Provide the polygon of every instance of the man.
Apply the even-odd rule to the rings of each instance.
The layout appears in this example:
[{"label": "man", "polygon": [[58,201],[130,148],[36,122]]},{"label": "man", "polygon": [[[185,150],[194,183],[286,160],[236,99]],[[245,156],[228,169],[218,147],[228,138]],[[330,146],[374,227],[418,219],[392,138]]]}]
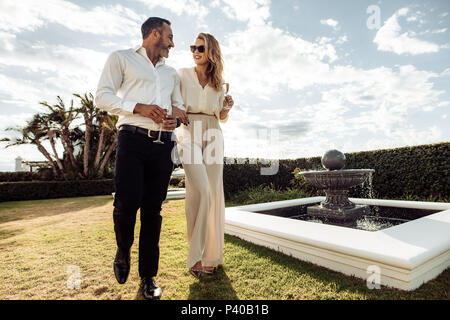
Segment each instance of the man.
[{"label": "man", "polygon": [[154,281],[158,269],[159,255],[159,242],[162,218],[160,214],[162,203],[166,197],[168,185],[173,168],[171,153],[173,146],[172,132],[177,126],[177,118],[169,113],[173,106],[179,116],[186,121],[182,98],[180,92],[180,81],[175,69],[166,65],[164,58],[168,57],[170,49],[174,47],[171,23],[167,20],[151,16],[141,27],[143,40],[142,45],[132,49],[113,52],[109,57],[100,78],[95,100],[97,106],[113,114],[118,115],[119,138],[117,152],[115,182],[116,190],[113,215],[116,240],[118,248],[114,262],[114,271],[117,281],[121,284],[126,282],[130,269],[130,249],[133,242],[137,210],[140,208],[141,227],[139,241],[139,274],[142,280],[143,295],[147,299],[160,299],[161,290]]}]

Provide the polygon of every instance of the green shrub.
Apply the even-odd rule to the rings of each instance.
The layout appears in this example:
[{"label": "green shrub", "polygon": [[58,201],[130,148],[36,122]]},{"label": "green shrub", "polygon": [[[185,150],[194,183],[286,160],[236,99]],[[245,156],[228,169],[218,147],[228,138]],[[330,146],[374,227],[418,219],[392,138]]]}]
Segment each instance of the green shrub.
[{"label": "green shrub", "polygon": [[41,180],[41,175],[37,172],[0,172],[0,182],[11,182],[28,181]]},{"label": "green shrub", "polygon": [[181,178],[173,177],[175,178],[171,178],[170,182],[170,186],[174,187],[175,188],[185,188],[185,179],[180,177]]},{"label": "green shrub", "polygon": [[[448,201],[450,197],[450,142],[446,142],[437,144],[353,153],[345,153],[347,160],[345,169],[371,168],[375,170],[372,181],[373,197],[384,199],[400,199],[405,198],[421,200],[433,199],[437,201]],[[321,192],[305,184],[298,172],[306,170],[323,170],[321,166],[321,157],[303,158],[292,160],[280,160],[278,173],[271,176],[264,176],[260,174],[260,168],[268,166],[258,163],[251,164],[248,158],[244,164],[224,164],[224,190],[227,199],[238,192],[259,186],[268,186],[272,184],[276,190],[286,190],[290,188],[297,188],[312,196]],[[350,189],[349,197],[368,197],[368,184]]]},{"label": "green shrub", "polygon": [[107,195],[114,192],[114,181],[111,179],[106,179],[104,180],[89,180],[67,181],[37,181],[15,182],[6,182],[0,183],[0,202],[7,201],[32,200],[70,197],[78,197],[98,195]]},{"label": "green shrub", "polygon": [[249,188],[245,190],[240,191],[230,197],[227,201],[229,204],[243,205],[261,203],[294,199],[307,197],[307,194],[301,190],[293,189],[281,190],[277,190],[271,185],[269,186],[258,186]]}]

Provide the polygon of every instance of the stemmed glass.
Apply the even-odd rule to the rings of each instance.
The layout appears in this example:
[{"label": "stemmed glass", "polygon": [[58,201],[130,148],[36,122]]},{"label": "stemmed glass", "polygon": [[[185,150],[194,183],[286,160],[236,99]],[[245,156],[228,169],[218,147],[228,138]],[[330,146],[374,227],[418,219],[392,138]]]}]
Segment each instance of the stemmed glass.
[{"label": "stemmed glass", "polygon": [[[225,96],[228,94],[229,90],[229,83],[224,83],[222,84]],[[222,107],[227,110],[231,109],[231,107],[226,106]]]},{"label": "stemmed glass", "polygon": [[[163,124],[161,122],[159,132],[157,140],[153,141],[154,143],[161,144],[165,144],[163,143],[165,142],[161,141],[161,137],[162,129]],[[166,110],[168,115],[169,109],[168,107],[167,107],[163,107],[163,110]]]}]

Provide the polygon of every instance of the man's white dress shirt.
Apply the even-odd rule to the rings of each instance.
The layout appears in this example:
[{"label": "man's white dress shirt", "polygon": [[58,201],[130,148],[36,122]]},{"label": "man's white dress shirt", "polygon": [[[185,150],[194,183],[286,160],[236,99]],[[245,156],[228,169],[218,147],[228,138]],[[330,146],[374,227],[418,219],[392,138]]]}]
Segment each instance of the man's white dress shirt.
[{"label": "man's white dress shirt", "polygon": [[168,110],[170,115],[172,111],[172,106],[185,110],[180,90],[180,79],[175,69],[165,64],[165,59],[161,58],[155,67],[148,57],[145,48],[139,46],[132,49],[116,51],[111,54],[106,62],[98,84],[95,100],[96,105],[112,114],[120,116],[116,127],[126,124],[153,130],[159,130],[160,126],[151,119],[137,114],[132,114],[137,103],[157,105]]}]

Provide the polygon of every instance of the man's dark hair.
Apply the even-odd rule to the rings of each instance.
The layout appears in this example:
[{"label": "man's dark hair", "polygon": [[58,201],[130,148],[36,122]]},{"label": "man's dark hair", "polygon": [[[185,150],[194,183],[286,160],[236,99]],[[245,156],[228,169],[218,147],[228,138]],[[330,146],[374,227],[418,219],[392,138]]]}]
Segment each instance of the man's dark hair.
[{"label": "man's dark hair", "polygon": [[161,29],[164,23],[171,25],[171,22],[165,19],[157,17],[150,17],[143,23],[141,27],[141,31],[143,39],[147,38],[147,36],[151,33],[153,29],[158,29],[161,33]]}]

